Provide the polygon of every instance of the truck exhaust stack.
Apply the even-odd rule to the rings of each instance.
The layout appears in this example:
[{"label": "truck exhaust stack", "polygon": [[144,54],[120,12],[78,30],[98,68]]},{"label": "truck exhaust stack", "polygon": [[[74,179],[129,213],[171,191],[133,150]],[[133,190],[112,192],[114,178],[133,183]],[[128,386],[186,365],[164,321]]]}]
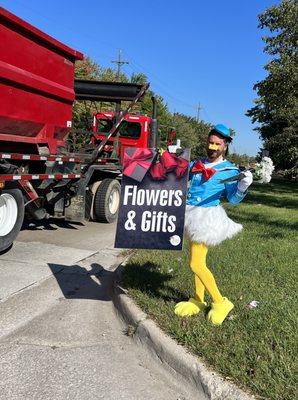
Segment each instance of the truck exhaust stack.
[{"label": "truck exhaust stack", "polygon": [[151,133],[149,147],[154,148],[156,148],[158,144],[158,132],[157,113],[157,103],[156,98],[157,97],[153,96],[151,98],[153,106],[152,116],[151,127]]}]

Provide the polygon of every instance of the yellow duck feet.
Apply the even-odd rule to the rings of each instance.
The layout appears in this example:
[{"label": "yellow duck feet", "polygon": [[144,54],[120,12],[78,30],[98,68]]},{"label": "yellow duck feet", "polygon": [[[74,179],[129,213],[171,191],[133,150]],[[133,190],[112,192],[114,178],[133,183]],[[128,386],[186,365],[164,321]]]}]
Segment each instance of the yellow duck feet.
[{"label": "yellow duck feet", "polygon": [[220,303],[212,303],[211,309],[208,314],[208,319],[212,324],[217,325],[221,325],[229,313],[234,307],[233,303],[228,300],[227,298],[223,298],[224,300]]},{"label": "yellow duck feet", "polygon": [[187,301],[185,301],[177,303],[174,310],[175,314],[181,317],[191,316],[196,314],[202,311],[206,308],[206,303],[204,302],[200,302],[194,299],[195,298],[191,298]]}]

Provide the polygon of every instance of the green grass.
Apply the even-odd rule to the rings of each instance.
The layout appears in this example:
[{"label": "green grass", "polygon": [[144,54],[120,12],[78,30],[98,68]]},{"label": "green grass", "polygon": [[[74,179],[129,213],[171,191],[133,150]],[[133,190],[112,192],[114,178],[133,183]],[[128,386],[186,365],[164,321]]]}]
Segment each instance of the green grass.
[{"label": "green grass", "polygon": [[[206,319],[204,314],[182,319],[176,316],[173,311],[176,302],[187,299],[194,294],[193,275],[188,266],[188,243],[184,242],[184,248],[182,252],[158,251],[139,251],[134,254],[124,271],[123,283],[137,303],[162,329],[224,376],[231,378],[239,385],[266,399],[283,400],[292,400],[296,398],[297,354],[297,230],[298,222],[296,185],[277,182],[266,185],[254,185],[244,202],[237,207],[225,206],[230,217],[244,225],[244,231],[232,240],[225,241],[221,245],[211,249],[208,255],[208,265],[214,273],[222,294],[227,296],[235,303],[235,308],[221,327],[213,327]],[[259,301],[259,306],[252,310],[247,308],[247,304],[253,300]]]}]

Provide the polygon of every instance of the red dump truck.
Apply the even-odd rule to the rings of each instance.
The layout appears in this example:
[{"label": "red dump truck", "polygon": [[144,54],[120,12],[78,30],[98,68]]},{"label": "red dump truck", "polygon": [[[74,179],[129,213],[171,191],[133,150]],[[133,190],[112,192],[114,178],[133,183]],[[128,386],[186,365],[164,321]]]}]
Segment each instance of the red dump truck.
[{"label": "red dump truck", "polygon": [[[98,221],[112,222],[116,218],[119,205],[121,170],[121,155],[125,146],[146,147],[155,147],[157,126],[155,105],[152,118],[129,114],[130,109],[145,93],[147,86],[130,84],[74,80],[74,68],[76,60],[83,60],[83,55],[58,41],[4,9],[0,7],[0,203],[0,252],[9,248],[19,232],[25,215],[38,220],[51,216],[81,222],[91,218]],[[130,101],[130,106],[118,115],[111,113],[95,113],[90,143],[94,148],[91,152],[71,153],[66,149],[66,140],[72,127],[72,109],[74,100],[112,101],[118,103]],[[114,142],[121,143],[120,150],[112,151]]]}]

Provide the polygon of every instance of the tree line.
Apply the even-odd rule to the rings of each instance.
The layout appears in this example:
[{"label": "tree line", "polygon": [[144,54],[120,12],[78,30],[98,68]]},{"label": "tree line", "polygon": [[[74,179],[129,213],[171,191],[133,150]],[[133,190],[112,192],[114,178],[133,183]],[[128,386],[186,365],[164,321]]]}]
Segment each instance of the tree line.
[{"label": "tree line", "polygon": [[[158,125],[160,142],[160,146],[165,148],[167,140],[168,132],[173,128],[177,133],[177,138],[181,139],[182,147],[191,148],[191,158],[205,157],[205,147],[208,134],[212,128],[212,124],[202,120],[198,121],[195,117],[189,116],[179,112],[171,113],[168,108],[163,98],[149,89],[141,102],[137,103],[133,108],[132,112],[149,115],[152,115],[152,103],[151,99],[152,95],[156,95],[157,103]],[[144,84],[148,82],[147,75],[140,73],[134,73],[129,77],[123,73],[118,74],[111,68],[104,68],[86,56],[85,59],[76,63],[75,76],[78,79],[85,79],[116,82],[128,82],[140,84]],[[114,109],[115,104],[107,102],[76,102],[74,106],[74,124],[79,133],[78,141],[82,144],[87,144],[89,140],[89,134],[92,124],[92,116],[95,112],[102,111],[110,111]],[[230,153],[229,158],[237,164],[246,165],[256,160],[254,157],[250,157],[246,154],[242,155],[234,153]],[[126,104],[124,101],[122,107],[125,108]],[[86,137],[81,133],[86,131]]]},{"label": "tree line", "polygon": [[[267,34],[263,37],[264,45],[264,51],[272,58],[264,67],[267,72],[267,77],[253,86],[258,96],[253,107],[248,110],[246,115],[257,125],[256,130],[263,142],[263,150],[268,150],[277,170],[282,170],[291,177],[297,177],[297,161],[298,157],[297,140],[297,78],[298,4],[297,0],[282,0],[280,4],[270,7],[258,16],[260,29],[265,30]],[[162,97],[156,94],[161,145],[165,145],[169,129],[174,128],[184,147],[191,147],[192,158],[205,156],[205,143],[212,124],[181,113],[171,113]],[[92,79],[106,81],[113,81],[130,82],[143,84],[147,82],[147,76],[141,73],[134,73],[129,77],[123,73],[118,74],[111,68],[104,68],[90,59],[90,57],[76,63],[75,77],[81,79]],[[90,130],[93,113],[97,111],[105,111],[113,109],[114,105],[107,103],[87,103],[83,104],[78,102],[74,107],[74,121],[77,128]],[[152,111],[151,97],[154,93],[150,89],[142,101],[134,107],[133,112],[151,115]],[[230,154],[232,161],[244,165],[251,162],[255,159],[246,155]]]},{"label": "tree line", "polygon": [[[174,128],[177,132],[177,137],[181,140],[184,147],[192,147],[192,158],[203,156],[206,139],[211,128],[211,124],[201,121],[197,121],[196,118],[179,113],[171,113],[162,97],[154,92],[149,88],[142,101],[137,103],[132,110],[132,112],[149,115],[148,116],[152,115],[152,105],[151,96],[155,95],[157,102],[158,125],[160,144],[163,148],[166,144],[168,132]],[[89,58],[88,57],[83,60],[76,63],[75,76],[78,79],[86,79],[117,82],[128,82],[140,84],[148,83],[148,79],[146,75],[141,73],[134,73],[129,77],[123,73],[118,74],[111,68],[104,68]],[[91,126],[93,113],[99,111],[112,111],[115,107],[114,103],[102,102],[76,102],[74,106],[74,124],[76,128],[87,131]],[[122,107],[126,108],[126,102],[123,102]]]},{"label": "tree line", "polygon": [[270,56],[270,60],[264,67],[267,72],[267,76],[264,80],[257,82],[254,86],[258,96],[253,107],[246,114],[258,125],[255,129],[259,134],[263,142],[264,149],[269,151],[269,156],[273,159],[276,169],[283,170],[290,177],[297,177],[297,161],[298,157],[297,138],[297,112],[298,108],[297,97],[297,74],[298,56],[297,52],[298,32],[298,2],[294,0],[283,0],[279,4],[269,8],[259,15],[259,28],[266,31],[266,35],[262,38],[265,44],[264,52]]}]

